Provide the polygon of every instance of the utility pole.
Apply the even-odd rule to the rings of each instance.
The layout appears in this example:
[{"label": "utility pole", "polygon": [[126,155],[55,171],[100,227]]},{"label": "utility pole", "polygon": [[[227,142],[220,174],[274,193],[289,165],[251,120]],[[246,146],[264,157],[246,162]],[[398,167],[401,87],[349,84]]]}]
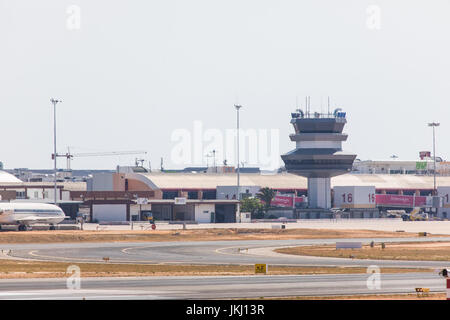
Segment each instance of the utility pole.
[{"label": "utility pole", "polygon": [[57,202],[57,160],[56,141],[56,104],[62,102],[62,100],[51,98],[51,100],[50,100],[53,105],[54,109],[54,152],[53,156],[54,162],[54,203],[56,206]]},{"label": "utility pole", "polygon": [[238,202],[237,207],[237,214],[239,222],[240,222],[240,160],[239,156],[240,150],[240,143],[239,145],[240,139],[240,125],[239,112],[242,107],[241,105],[235,105],[235,108],[237,112],[237,198]]},{"label": "utility pole", "polygon": [[435,141],[435,127],[439,126],[440,124],[441,123],[431,122],[433,123],[428,123],[428,126],[433,128],[433,157],[434,163],[433,167],[434,183],[433,194],[436,195],[436,160]]}]

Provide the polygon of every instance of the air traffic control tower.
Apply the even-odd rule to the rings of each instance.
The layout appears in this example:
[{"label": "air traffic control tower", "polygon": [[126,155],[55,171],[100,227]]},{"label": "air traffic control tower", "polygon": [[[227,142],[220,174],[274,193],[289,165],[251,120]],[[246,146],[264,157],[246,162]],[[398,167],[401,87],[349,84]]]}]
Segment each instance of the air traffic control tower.
[{"label": "air traffic control tower", "polygon": [[[328,113],[324,114],[315,112],[311,114],[309,111],[305,113],[301,110],[291,114],[292,118],[291,121],[295,130],[295,134],[290,135],[291,141],[296,141],[296,148],[290,152],[281,156],[285,164],[286,170],[291,173],[306,177],[308,180],[308,209],[319,213],[329,213],[331,208],[331,190],[330,183],[331,177],[347,173],[351,170],[356,155],[342,152],[342,142],[347,140],[348,135],[342,132],[346,122],[346,113],[341,111],[341,109],[337,109],[332,113]],[[324,215],[320,214],[318,216],[322,217]]]}]

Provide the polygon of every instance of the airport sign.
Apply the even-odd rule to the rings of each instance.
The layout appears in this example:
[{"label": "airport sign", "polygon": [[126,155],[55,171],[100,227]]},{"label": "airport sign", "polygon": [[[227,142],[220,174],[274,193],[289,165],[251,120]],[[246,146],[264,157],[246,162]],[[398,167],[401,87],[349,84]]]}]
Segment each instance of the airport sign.
[{"label": "airport sign", "polygon": [[138,198],[137,200],[137,204],[141,205],[145,205],[148,204],[148,199],[146,198]]},{"label": "airport sign", "polygon": [[175,199],[175,205],[185,205],[186,203],[187,202],[185,197],[178,197],[176,198]]},{"label": "airport sign", "polygon": [[255,264],[255,274],[266,274],[268,270],[266,269],[268,269],[266,264]]}]

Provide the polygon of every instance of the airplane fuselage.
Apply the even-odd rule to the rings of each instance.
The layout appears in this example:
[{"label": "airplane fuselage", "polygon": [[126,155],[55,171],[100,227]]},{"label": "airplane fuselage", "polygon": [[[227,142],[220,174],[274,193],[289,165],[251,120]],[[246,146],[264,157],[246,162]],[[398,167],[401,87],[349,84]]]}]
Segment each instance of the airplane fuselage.
[{"label": "airplane fuselage", "polygon": [[59,223],[65,219],[65,215],[62,209],[55,205],[42,203],[0,203],[0,225],[23,225],[27,226],[39,223],[53,225]]}]

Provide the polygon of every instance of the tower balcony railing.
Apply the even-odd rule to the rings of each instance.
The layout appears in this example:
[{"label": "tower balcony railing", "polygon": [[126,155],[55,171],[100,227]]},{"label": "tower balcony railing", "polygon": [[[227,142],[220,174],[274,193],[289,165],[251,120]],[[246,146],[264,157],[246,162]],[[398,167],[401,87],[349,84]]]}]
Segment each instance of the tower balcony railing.
[{"label": "tower balcony railing", "polygon": [[346,117],[346,112],[342,112],[341,109],[337,109],[333,112],[322,113],[316,112],[304,112],[300,109],[298,109],[296,113],[291,113],[292,118],[309,119],[345,119]]},{"label": "tower balcony railing", "polygon": [[[308,134],[314,134],[316,138],[320,133],[327,136],[342,137],[348,137],[348,134],[345,132],[340,133],[336,132],[312,132]],[[307,132],[302,132],[300,133],[295,133],[289,134],[289,137],[292,138],[299,137],[309,133]],[[343,139],[341,140],[345,140],[347,139]],[[316,140],[318,139],[314,139]]]}]

